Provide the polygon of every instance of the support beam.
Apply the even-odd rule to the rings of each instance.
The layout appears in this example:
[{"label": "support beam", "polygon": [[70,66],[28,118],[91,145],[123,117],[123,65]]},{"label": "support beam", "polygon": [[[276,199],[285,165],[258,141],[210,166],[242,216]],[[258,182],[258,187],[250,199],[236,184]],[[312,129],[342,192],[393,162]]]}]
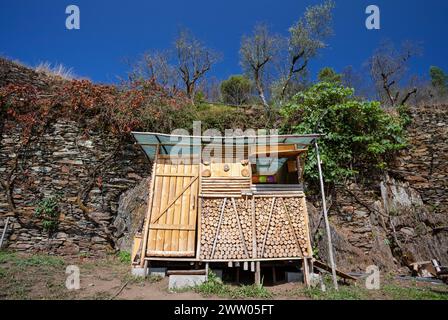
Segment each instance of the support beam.
[{"label": "support beam", "polygon": [[302,261],[302,266],[303,266],[302,270],[303,274],[304,282],[308,289],[310,288],[310,276],[308,263],[308,259],[306,258],[305,257]]},{"label": "support beam", "polygon": [[261,270],[260,261],[256,261],[258,262],[255,262],[255,283],[257,286],[261,286]]},{"label": "support beam", "polygon": [[2,248],[3,244],[7,231],[9,224],[10,217],[7,217],[5,222],[2,234],[0,241],[0,249]]},{"label": "support beam", "polygon": [[330,263],[331,267],[334,286],[335,290],[338,290],[338,287],[336,271],[336,267],[334,259],[333,250],[330,227],[328,218],[328,214],[326,204],[326,200],[325,193],[323,176],[322,172],[320,155],[317,140],[315,142],[315,147],[317,159],[318,172],[319,172],[320,185],[322,200],[323,211],[326,230],[328,243],[328,247]]}]

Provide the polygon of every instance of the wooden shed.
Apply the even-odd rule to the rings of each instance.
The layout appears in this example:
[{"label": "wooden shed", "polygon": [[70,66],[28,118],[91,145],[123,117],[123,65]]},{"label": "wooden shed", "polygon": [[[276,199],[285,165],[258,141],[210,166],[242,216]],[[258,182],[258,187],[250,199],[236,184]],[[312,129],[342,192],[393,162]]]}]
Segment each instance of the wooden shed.
[{"label": "wooden shed", "polygon": [[140,233],[135,236],[132,257],[133,263],[146,268],[151,261],[185,261],[205,264],[219,262],[242,264],[259,275],[260,261],[302,260],[306,262],[312,256],[306,199],[303,190],[303,173],[305,160],[309,146],[314,144],[319,135],[252,136],[216,137],[171,135],[133,132],[133,137],[153,163],[150,195],[145,222]]}]

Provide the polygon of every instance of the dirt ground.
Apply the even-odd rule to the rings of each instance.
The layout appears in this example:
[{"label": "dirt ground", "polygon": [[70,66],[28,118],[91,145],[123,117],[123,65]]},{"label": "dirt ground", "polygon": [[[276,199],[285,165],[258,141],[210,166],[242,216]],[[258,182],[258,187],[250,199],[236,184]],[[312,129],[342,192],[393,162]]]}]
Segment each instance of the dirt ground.
[{"label": "dirt ground", "polygon": [[[1,251],[0,256],[0,300],[20,299],[28,299],[105,300],[116,299],[157,300],[233,299],[302,299],[424,299],[433,300],[448,299],[448,285],[411,281],[395,280],[390,276],[383,277],[381,290],[364,290],[362,281],[349,285],[341,285],[341,289],[337,292],[330,289],[323,293],[320,288],[306,289],[301,283],[286,283],[254,289],[254,286],[243,286],[215,284],[209,284],[200,288],[193,288],[179,292],[169,292],[168,287],[168,279],[150,277],[146,279],[131,277],[129,264],[116,256],[110,256],[102,258],[75,257],[65,258],[46,255],[26,255]],[[70,265],[77,265],[80,270],[80,290],[68,290],[65,285],[67,277],[66,269]]]}]

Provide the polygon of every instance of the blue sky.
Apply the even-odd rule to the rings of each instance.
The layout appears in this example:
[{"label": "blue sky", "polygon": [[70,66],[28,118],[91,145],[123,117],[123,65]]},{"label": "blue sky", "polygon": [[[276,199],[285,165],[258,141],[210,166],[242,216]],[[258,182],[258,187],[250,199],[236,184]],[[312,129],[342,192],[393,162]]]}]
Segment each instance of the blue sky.
[{"label": "blue sky", "polygon": [[[0,54],[30,65],[35,65],[42,61],[61,63],[72,68],[77,75],[87,77],[97,82],[116,82],[118,76],[125,76],[128,66],[123,62],[125,58],[136,58],[146,50],[166,48],[170,46],[176,33],[180,26],[188,27],[208,45],[223,53],[223,60],[214,68],[212,75],[222,79],[241,72],[238,53],[241,36],[250,32],[256,22],[266,22],[276,32],[286,35],[288,29],[303,13],[306,6],[322,2],[314,0],[188,0],[171,0],[157,1],[129,0],[125,1],[111,0],[13,0],[0,0]],[[448,22],[448,0],[336,0],[334,28],[335,33],[329,42],[329,46],[309,65],[313,76],[323,66],[331,66],[340,71],[349,64],[359,69],[382,39],[390,39],[398,44],[404,40],[420,41],[424,48],[424,54],[412,62],[411,72],[417,74],[427,74],[430,65],[437,65],[448,71],[448,46],[446,36]],[[365,8],[371,4],[379,5],[381,12],[381,30],[370,31],[365,28]],[[68,31],[65,27],[65,8],[71,4],[79,5],[81,13],[81,30]]]}]

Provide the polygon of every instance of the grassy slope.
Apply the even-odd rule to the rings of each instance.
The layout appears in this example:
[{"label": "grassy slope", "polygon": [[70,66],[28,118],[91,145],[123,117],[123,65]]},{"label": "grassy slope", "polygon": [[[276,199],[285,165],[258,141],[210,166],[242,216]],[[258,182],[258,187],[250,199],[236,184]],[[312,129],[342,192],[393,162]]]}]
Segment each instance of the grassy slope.
[{"label": "grassy slope", "polygon": [[[184,292],[172,293],[168,292],[166,279],[152,278],[145,279],[135,278],[130,275],[128,260],[124,254],[100,258],[78,257],[64,258],[47,255],[29,255],[0,251],[0,299],[112,299],[125,283],[127,287],[116,299],[188,299],[215,298],[246,299],[250,298],[267,299],[340,299],[347,300],[371,299],[448,300],[448,287],[444,285],[435,285],[426,283],[407,281],[395,281],[388,277],[384,278],[381,290],[373,291],[364,289],[361,282],[356,285],[346,286],[341,285],[339,292],[330,289],[325,292],[316,289],[306,289],[300,284],[290,284],[273,287],[237,286],[222,283],[216,278],[212,276],[208,282]],[[65,282],[66,278],[65,267],[71,264],[79,265],[81,272],[81,291],[70,291],[65,288]],[[331,288],[329,280],[326,287]]]}]

